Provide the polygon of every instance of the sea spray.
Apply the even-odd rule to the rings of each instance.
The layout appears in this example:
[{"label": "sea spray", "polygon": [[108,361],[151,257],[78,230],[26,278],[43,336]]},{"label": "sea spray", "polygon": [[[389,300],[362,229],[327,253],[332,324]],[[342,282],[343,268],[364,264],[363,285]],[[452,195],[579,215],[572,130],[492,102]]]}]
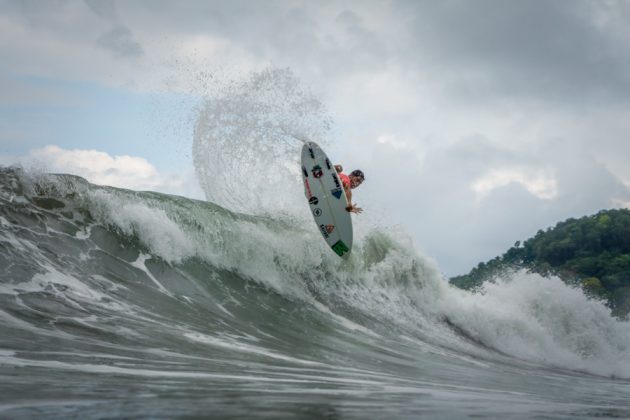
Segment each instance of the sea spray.
[{"label": "sea spray", "polygon": [[236,211],[251,214],[271,214],[278,211],[291,214],[304,207],[301,202],[302,188],[299,176],[299,161],[300,149],[304,141],[314,141],[325,144],[332,123],[322,103],[306,89],[289,69],[268,68],[239,80],[215,81],[214,89],[209,89],[205,102],[200,111],[194,132],[193,161],[198,179],[208,201]]}]

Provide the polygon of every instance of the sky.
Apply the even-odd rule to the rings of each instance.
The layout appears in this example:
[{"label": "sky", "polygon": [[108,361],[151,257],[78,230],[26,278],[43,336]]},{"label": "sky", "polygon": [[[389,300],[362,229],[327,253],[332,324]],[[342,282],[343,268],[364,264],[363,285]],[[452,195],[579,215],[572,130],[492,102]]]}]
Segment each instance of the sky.
[{"label": "sky", "polygon": [[392,1],[230,1],[0,0],[0,164],[28,163],[49,171],[76,173],[96,183],[141,190],[153,190],[203,199],[191,160],[195,109],[218,74],[246,73],[272,67],[288,68],[326,107],[333,123],[330,153],[347,168],[362,168],[367,180],[353,195],[360,206],[383,216],[383,225],[403,228],[420,251],[435,259],[446,276],[466,273],[479,262],[498,256],[516,242],[569,217],[579,217],[610,208],[630,208],[630,15],[630,1],[494,0]]}]

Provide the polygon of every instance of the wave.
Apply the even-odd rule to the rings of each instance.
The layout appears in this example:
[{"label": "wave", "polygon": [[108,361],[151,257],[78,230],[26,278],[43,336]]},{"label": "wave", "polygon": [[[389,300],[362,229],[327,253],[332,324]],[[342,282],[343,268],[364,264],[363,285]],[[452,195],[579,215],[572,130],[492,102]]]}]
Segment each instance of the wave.
[{"label": "wave", "polygon": [[[260,359],[273,366],[340,370],[351,353],[351,365],[374,378],[411,364],[421,366],[430,358],[460,363],[473,369],[488,363],[516,366],[553,367],[612,377],[630,378],[630,323],[614,319],[603,303],[592,300],[557,279],[547,279],[521,272],[483,288],[477,295],[450,287],[433,262],[419,254],[401,233],[381,227],[364,227],[349,260],[341,260],[331,253],[312,226],[295,217],[254,215],[233,212],[215,204],[151,192],[138,192],[93,185],[76,176],[29,173],[15,168],[0,169],[0,265],[7,267],[0,275],[0,289],[2,326],[4,363],[18,363],[14,352],[37,351],[95,354],[119,359],[128,352],[167,351],[181,358],[209,356],[221,361],[225,375],[235,373],[227,367]],[[178,373],[177,366],[171,359],[168,371]],[[58,363],[67,363],[62,356],[52,358]],[[374,354],[389,355],[380,362]],[[216,366],[204,371],[217,373]],[[20,359],[19,363],[37,363]]]}]

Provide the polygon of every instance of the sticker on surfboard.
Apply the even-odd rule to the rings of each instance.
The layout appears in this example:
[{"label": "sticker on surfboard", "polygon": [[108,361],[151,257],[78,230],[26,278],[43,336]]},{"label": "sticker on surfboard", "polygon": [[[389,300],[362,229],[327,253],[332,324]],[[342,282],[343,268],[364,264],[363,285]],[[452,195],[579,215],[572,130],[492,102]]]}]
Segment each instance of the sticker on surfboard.
[{"label": "sticker on surfboard", "polygon": [[350,251],[350,249],[341,240],[337,242],[331,247],[336,254],[342,257],[345,253]]}]

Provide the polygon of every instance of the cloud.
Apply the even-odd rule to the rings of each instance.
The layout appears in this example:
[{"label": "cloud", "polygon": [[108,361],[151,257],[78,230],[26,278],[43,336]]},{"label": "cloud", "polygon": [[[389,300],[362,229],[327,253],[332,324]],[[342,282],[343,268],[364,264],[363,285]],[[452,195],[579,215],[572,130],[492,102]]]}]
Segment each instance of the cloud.
[{"label": "cloud", "polygon": [[377,143],[387,145],[397,150],[402,149],[408,149],[412,147],[408,141],[398,139],[395,135],[389,134],[382,134],[376,139]]},{"label": "cloud", "polygon": [[112,21],[118,20],[118,15],[115,4],[113,0],[84,0],[85,4],[98,16],[105,19]]},{"label": "cloud", "polygon": [[28,157],[20,160],[28,165],[44,166],[46,171],[75,174],[85,178],[92,183],[136,190],[148,190],[199,198],[204,197],[195,179],[192,169],[182,174],[166,174],[159,171],[144,158],[124,155],[114,156],[101,151],[76,149],[68,150],[55,145],[50,145],[43,148],[31,150]]},{"label": "cloud", "polygon": [[[122,57],[137,57],[142,54],[155,67],[164,67],[170,60],[179,59],[178,46],[183,40],[201,36],[222,40],[235,49],[245,51],[260,65],[268,64],[289,65],[309,79],[334,85],[352,73],[383,74],[399,69],[425,77],[431,85],[456,98],[487,102],[493,98],[525,97],[579,105],[587,94],[590,99],[615,98],[623,101],[630,91],[630,33],[627,29],[628,17],[622,2],[506,2],[498,0],[425,2],[397,1],[383,3],[346,1],[324,3],[273,1],[263,3],[243,1],[225,2],[189,1],[182,5],[168,1],[122,2],[85,0],[85,2],[58,2],[42,5],[30,2],[4,2],[0,8],[7,16],[29,24],[29,31],[14,39],[20,44],[40,33],[68,45],[97,43]],[[201,52],[195,57],[195,69],[200,70],[209,62],[241,65],[239,61],[230,61],[227,48],[220,54],[207,55]],[[122,70],[134,72],[134,77],[147,72],[145,68],[122,69],[109,62],[102,73],[88,67],[82,75],[89,78],[114,74],[125,76]],[[71,68],[74,63],[60,55],[59,59]],[[82,49],[83,56],[98,55],[93,51]],[[409,85],[411,93],[418,87]]]},{"label": "cloud", "polygon": [[126,26],[118,25],[99,37],[97,41],[98,45],[115,53],[120,56],[127,57],[139,57],[143,55],[144,51],[140,44],[134,40],[131,32]]},{"label": "cloud", "polygon": [[512,183],[517,183],[526,188],[528,192],[541,199],[551,199],[557,196],[557,182],[553,176],[542,171],[533,171],[525,169],[515,168],[505,168],[503,169],[494,169],[489,171],[474,181],[471,187],[480,198],[487,196],[490,192],[498,188],[506,186]]},{"label": "cloud", "polygon": [[[410,56],[435,71],[443,73],[451,93],[463,98],[486,101],[496,95],[513,97],[517,95],[535,100],[543,98],[547,101],[578,104],[588,98],[595,101],[604,98],[626,101],[630,92],[630,47],[628,43],[630,32],[610,31],[611,25],[621,29],[620,21],[628,22],[627,6],[622,2],[577,2],[549,1],[544,3],[521,1],[482,0],[475,2],[445,1],[441,2],[399,2],[409,13],[408,27],[412,36],[411,41],[421,53]],[[608,18],[616,14],[616,22]]]},{"label": "cloud", "polygon": [[614,199],[615,208],[616,207],[630,209],[630,201],[625,201],[621,199]]},{"label": "cloud", "polygon": [[140,43],[134,40],[132,32],[127,26],[123,25],[117,11],[116,6],[113,0],[84,0],[85,4],[98,16],[111,23],[113,27],[97,38],[97,44],[102,47],[113,52],[117,55],[123,57],[139,57],[143,55],[144,51]]}]

